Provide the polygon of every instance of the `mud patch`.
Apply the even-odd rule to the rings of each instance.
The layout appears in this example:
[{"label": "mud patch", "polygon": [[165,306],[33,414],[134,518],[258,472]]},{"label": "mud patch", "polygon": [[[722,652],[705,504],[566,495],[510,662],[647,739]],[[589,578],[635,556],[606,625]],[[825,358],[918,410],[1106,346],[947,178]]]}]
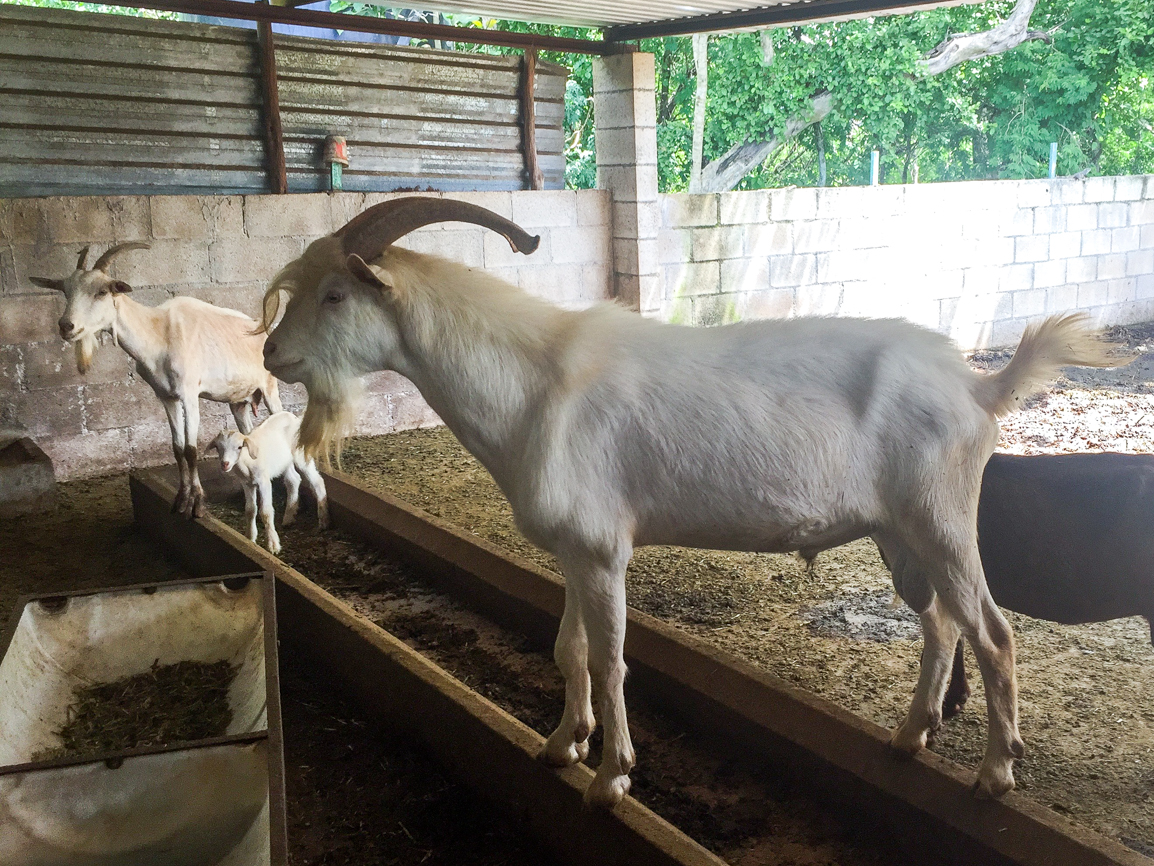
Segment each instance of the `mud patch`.
[{"label": "mud patch", "polygon": [[883,642],[921,639],[920,621],[916,614],[900,601],[895,606],[893,593],[882,590],[845,595],[799,611],[798,617],[809,626],[811,632],[817,635]]}]

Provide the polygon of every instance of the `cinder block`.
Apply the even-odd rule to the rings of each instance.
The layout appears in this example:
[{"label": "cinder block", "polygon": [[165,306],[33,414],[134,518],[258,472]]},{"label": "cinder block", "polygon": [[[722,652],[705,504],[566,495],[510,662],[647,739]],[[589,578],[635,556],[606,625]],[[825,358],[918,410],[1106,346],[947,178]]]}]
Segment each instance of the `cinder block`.
[{"label": "cinder block", "polygon": [[[659,316],[664,321],[672,324],[683,325],[689,325],[693,323],[693,299],[689,297],[676,297],[662,302]],[[665,296],[669,295],[667,290]]]},{"label": "cinder block", "polygon": [[1126,266],[1126,258],[1124,254],[1111,254],[1098,256],[1097,275],[1097,280],[1109,280],[1124,277]]},{"label": "cinder block", "polygon": [[[10,400],[12,395],[23,389],[23,351],[25,347],[16,345],[0,345],[0,406],[6,405]],[[4,422],[4,409],[0,407],[0,423]]]},{"label": "cinder block", "polygon": [[658,260],[661,265],[677,264],[689,260],[689,250],[692,237],[692,230],[668,229],[663,228],[658,235]]},{"label": "cinder block", "polygon": [[1084,256],[1109,253],[1111,244],[1111,229],[1098,229],[1096,230],[1082,232],[1081,253]]},{"label": "cinder block", "polygon": [[1032,289],[1030,290],[1013,292],[1013,317],[1040,316],[1046,312],[1046,291],[1042,289]]},{"label": "cinder block", "polygon": [[1103,281],[1096,281],[1092,282],[1079,283],[1077,287],[1077,309],[1083,310],[1101,306],[1107,302],[1107,283]]},{"label": "cinder block", "polygon": [[602,165],[597,168],[597,189],[609,197],[610,202],[656,202],[660,199],[657,190],[657,177],[656,166],[620,165]]},{"label": "cinder block", "polygon": [[604,265],[587,265],[582,268],[581,290],[579,295],[572,299],[581,301],[594,302],[605,301],[611,299],[611,290],[610,273],[608,267]]},{"label": "cinder block", "polygon": [[[549,230],[552,261],[556,264],[572,264],[607,263],[609,255],[609,230],[604,224],[595,226],[576,226]],[[486,250],[486,263],[488,258]]]},{"label": "cinder block", "polygon": [[1084,183],[1080,180],[1065,178],[1056,180],[1050,183],[1051,195],[1051,203],[1057,205],[1066,205],[1082,203],[1084,199]]},{"label": "cinder block", "polygon": [[1111,252],[1116,253],[1128,252],[1139,249],[1140,243],[1140,227],[1136,226],[1113,229],[1111,233]]},{"label": "cinder block", "polygon": [[1046,313],[1051,314],[1069,312],[1076,310],[1077,306],[1078,286],[1066,284],[1052,287],[1047,289],[1046,300]]},{"label": "cinder block", "polygon": [[691,230],[690,257],[692,261],[707,261],[741,257],[745,247],[745,225],[728,225]]},{"label": "cinder block", "polygon": [[243,203],[245,232],[250,238],[311,237],[320,237],[332,231],[330,207],[326,193],[265,195],[246,195]]},{"label": "cinder block", "polygon": [[1006,234],[1011,236],[1030,235],[1034,233],[1034,213],[1033,209],[1025,208],[1019,208],[1010,215],[1006,225]]},{"label": "cinder block", "polygon": [[610,221],[610,194],[605,190],[576,190],[577,220],[578,225],[589,226],[608,226]]},{"label": "cinder block", "polygon": [[719,196],[714,194],[698,195],[676,194],[661,196],[661,226],[669,228],[692,227],[717,225],[719,221]]},{"label": "cinder block", "polygon": [[1022,208],[1034,208],[1049,205],[1052,197],[1050,182],[1046,180],[1026,180],[1016,182],[1017,190],[1017,205]]},{"label": "cinder block", "polygon": [[1147,274],[1154,274],[1154,249],[1147,249],[1143,250],[1136,250],[1126,255],[1126,267],[1125,272],[1127,276],[1139,276]]},{"label": "cinder block", "polygon": [[296,238],[265,238],[255,239],[243,238],[219,239],[208,246],[213,280],[220,283],[247,282],[270,279],[288,262],[300,255],[303,249],[303,242]]},{"label": "cinder block", "polygon": [[513,197],[512,203],[513,213],[513,221],[528,231],[536,233],[540,228],[554,226],[576,226],[577,219],[576,194],[570,190],[556,190],[552,191],[538,191]]},{"label": "cinder block", "polygon": [[656,239],[661,227],[661,221],[659,209],[656,203],[623,203],[615,201],[611,206],[612,220],[611,226],[612,237],[637,239],[650,238]]},{"label": "cinder block", "polygon": [[1154,199],[1149,199],[1142,201],[1132,202],[1129,206],[1130,210],[1128,220],[1128,224],[1132,226],[1146,226],[1154,223]]},{"label": "cinder block", "polygon": [[999,275],[999,290],[1018,292],[1034,288],[1034,264],[1016,264],[1003,267]]},{"label": "cinder block", "polygon": [[1154,224],[1141,226],[1141,235],[1140,244],[1142,248],[1154,247]]},{"label": "cinder block", "polygon": [[1066,223],[1065,230],[1074,231],[1084,231],[1096,229],[1098,225],[1098,219],[1099,205],[1089,204],[1077,204],[1055,209],[1059,211],[1064,211],[1066,216]]},{"label": "cinder block", "polygon": [[867,212],[867,187],[836,187],[819,189],[817,193],[818,208],[817,213],[817,218],[822,219],[838,217],[858,217]]},{"label": "cinder block", "polygon": [[733,295],[720,295],[697,296],[693,298],[693,325],[700,327],[711,327],[732,323],[738,320],[737,297]]},{"label": "cinder block", "polygon": [[[812,253],[802,255],[773,256],[769,258],[770,285],[775,288],[808,285],[816,283],[816,258]],[[800,294],[797,302],[802,303]]]},{"label": "cinder block", "polygon": [[574,294],[580,283],[580,272],[570,265],[553,265],[533,268],[523,268],[518,271],[518,283],[521,289],[535,296],[549,300],[564,298]]},{"label": "cinder block", "polygon": [[775,221],[792,220],[808,220],[815,219],[817,215],[817,188],[790,188],[788,189],[776,189],[770,191],[770,219]]},{"label": "cinder block", "polygon": [[52,510],[57,504],[56,482],[51,459],[30,439],[25,437],[11,441],[0,440],[0,518],[9,518]]},{"label": "cinder block", "polygon": [[949,334],[953,330],[954,324],[958,314],[960,297],[939,299],[939,312],[937,330],[941,333]]},{"label": "cinder block", "polygon": [[[52,244],[39,246],[27,245],[14,245],[7,250],[11,253],[12,274],[4,273],[4,294],[43,294],[46,290],[30,282],[32,277],[64,278],[75,270],[79,251],[83,248],[84,244]],[[89,260],[95,259],[95,254]]]},{"label": "cinder block", "polygon": [[992,322],[988,345],[992,348],[1002,348],[1015,346],[1020,340],[1028,321],[1024,319],[1001,319]]},{"label": "cinder block", "polygon": [[1033,288],[1047,288],[1060,285],[1066,282],[1066,260],[1059,259],[1050,261],[1039,262],[1033,266]]},{"label": "cinder block", "polygon": [[161,239],[208,241],[214,237],[213,227],[207,214],[209,197],[182,195],[156,196],[151,197],[152,231],[153,238]]},{"label": "cinder block", "polygon": [[76,435],[62,435],[44,443],[44,448],[53,461],[58,479],[69,480],[131,469],[131,443],[128,429],[121,428],[112,430]]},{"label": "cinder block", "polygon": [[980,266],[963,269],[963,284],[965,293],[978,296],[991,294],[997,291],[1000,278],[1000,268],[992,266]]},{"label": "cinder block", "polygon": [[95,196],[47,197],[42,204],[51,239],[58,243],[110,243],[116,239],[116,232],[113,221],[113,213],[104,197]]},{"label": "cinder block", "polygon": [[172,462],[173,456],[171,433],[167,421],[147,423],[140,423],[127,429],[129,444],[131,467],[138,468],[159,465]]},{"label": "cinder block", "polygon": [[85,430],[98,431],[123,427],[132,427],[138,424],[162,424],[167,431],[167,419],[162,404],[150,387],[140,379],[134,379],[129,383],[119,384],[88,385],[83,388],[81,397],[84,411]]},{"label": "cinder block", "polygon": [[57,323],[64,309],[64,296],[57,292],[41,293],[0,296],[0,345],[7,345],[51,340],[58,332]]},{"label": "cinder block", "polygon": [[1015,248],[1014,261],[1018,263],[1043,261],[1049,258],[1049,235],[1039,235],[1037,236],[1022,236],[1014,239]]},{"label": "cinder block", "polygon": [[1084,184],[1083,201],[1088,202],[1108,202],[1114,200],[1115,192],[1115,179],[1111,176],[1104,177],[1090,177],[1081,182]]},{"label": "cinder block", "polygon": [[1115,178],[1115,201],[1134,201],[1142,199],[1147,176],[1120,176]]},{"label": "cinder block", "polygon": [[208,244],[201,241],[169,240],[154,240],[150,250],[139,250],[123,253],[114,260],[112,267],[112,275],[134,286],[176,286],[194,283],[207,283],[211,281],[212,275]]},{"label": "cinder block", "polygon": [[238,311],[256,320],[261,314],[263,295],[267,287],[267,281],[256,281],[247,283],[213,284],[184,287],[179,287],[179,294],[194,297],[219,307]]},{"label": "cinder block", "polygon": [[118,241],[147,240],[151,235],[151,220],[148,196],[110,196],[105,199],[111,214],[114,233]]},{"label": "cinder block", "polygon": [[1126,226],[1128,222],[1129,206],[1126,202],[1106,202],[1098,205],[1098,228],[1116,228]]},{"label": "cinder block", "polygon": [[44,342],[30,344],[24,347],[23,356],[25,381],[28,388],[32,390],[74,387],[86,384],[124,383],[130,378],[133,363],[125,352],[109,343],[99,347],[94,354],[92,364],[88,372],[82,375],[77,370],[74,346],[59,339],[50,339]]},{"label": "cinder block", "polygon": [[52,242],[52,238],[47,215],[44,205],[48,199],[24,199],[0,199],[0,237],[13,244],[21,244],[45,246]]},{"label": "cinder block", "polygon": [[746,240],[744,251],[747,256],[762,256],[790,254],[794,249],[794,243],[793,239],[794,225],[790,223],[773,223],[749,226],[745,236]]},{"label": "cinder block", "polygon": [[596,134],[597,162],[599,166],[630,165],[657,165],[657,148],[656,137],[650,129],[631,127],[607,128],[598,127]]},{"label": "cinder block", "polygon": [[[721,262],[720,277],[720,291],[726,293],[753,293],[776,292],[780,297],[781,291],[769,289],[769,266],[767,257],[756,257],[754,258],[734,258]],[[792,290],[788,292],[792,300]]]},{"label": "cinder block", "polygon": [[439,227],[428,227],[416,231],[397,241],[395,245],[414,251],[436,256],[472,267],[483,267],[485,263],[484,244],[484,234],[489,233],[479,228],[444,229]]},{"label": "cinder block", "polygon": [[1111,304],[1123,304],[1134,300],[1136,293],[1136,282],[1135,278],[1124,278],[1113,279],[1107,280],[1107,301]]},{"label": "cinder block", "polygon": [[738,303],[738,308],[743,319],[775,319],[786,318],[794,314],[795,294],[795,289],[765,289],[765,290],[750,292],[742,296]]},{"label": "cinder block", "polygon": [[765,223],[769,220],[770,200],[768,191],[762,190],[754,191],[741,191],[722,193],[718,195],[720,211],[720,222],[724,225],[732,224]]},{"label": "cinder block", "polygon": [[1139,299],[1145,299],[1154,298],[1154,273],[1147,273],[1136,276],[1136,297]]},{"label": "cinder block", "polygon": [[656,242],[649,240],[640,241],[631,239],[613,239],[612,244],[612,272],[621,275],[639,275],[654,274],[658,272],[660,267]]},{"label": "cinder block", "polygon": [[1069,231],[1050,235],[1050,258],[1056,259],[1076,257],[1082,255],[1081,244],[1082,233],[1077,231]]},{"label": "cinder block", "polygon": [[[539,194],[539,191],[471,191],[469,192],[455,192],[442,194],[442,198],[465,202],[482,207],[508,219],[512,219],[513,209],[512,201],[514,197]],[[341,227],[334,223],[334,229]]]},{"label": "cinder block", "polygon": [[666,277],[665,283],[667,292],[672,290],[675,296],[715,294],[720,290],[720,263],[716,261],[699,263],[686,263],[676,266],[670,266],[665,269]]},{"label": "cinder block", "polygon": [[1097,280],[1097,256],[1082,256],[1066,260],[1067,276],[1067,281],[1073,283],[1083,283]]},{"label": "cinder block", "polygon": [[[478,241],[481,245],[483,265],[487,270],[494,268],[508,268],[533,267],[551,263],[553,244],[551,237],[552,230],[545,230],[540,233],[540,243],[536,251],[528,255],[514,251],[506,239],[495,232],[485,231],[478,233]],[[564,244],[563,233],[577,229],[555,229],[563,235],[560,243]]]},{"label": "cinder block", "polygon": [[12,403],[16,422],[24,427],[28,434],[47,449],[49,443],[56,438],[78,435],[83,431],[83,419],[79,387],[68,387],[30,391],[16,395]]},{"label": "cinder block", "polygon": [[823,252],[837,249],[841,246],[840,241],[840,221],[832,219],[794,222],[793,224],[794,251],[798,253]]},{"label": "cinder block", "polygon": [[793,314],[797,316],[825,316],[838,314],[842,308],[843,286],[839,283],[831,284],[815,284],[802,286],[796,289]]}]

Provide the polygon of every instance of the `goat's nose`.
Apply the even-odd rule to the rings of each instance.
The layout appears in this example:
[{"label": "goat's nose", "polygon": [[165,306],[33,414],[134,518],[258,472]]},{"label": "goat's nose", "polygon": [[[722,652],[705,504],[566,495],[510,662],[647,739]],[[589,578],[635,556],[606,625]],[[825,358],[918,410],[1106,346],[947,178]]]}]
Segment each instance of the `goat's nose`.
[{"label": "goat's nose", "polygon": [[72,321],[66,318],[61,318],[58,323],[59,329],[62,337],[68,337],[73,331],[75,327]]},{"label": "goat's nose", "polygon": [[272,356],[276,350],[276,344],[271,340],[266,339],[263,348],[263,354],[265,358]]}]

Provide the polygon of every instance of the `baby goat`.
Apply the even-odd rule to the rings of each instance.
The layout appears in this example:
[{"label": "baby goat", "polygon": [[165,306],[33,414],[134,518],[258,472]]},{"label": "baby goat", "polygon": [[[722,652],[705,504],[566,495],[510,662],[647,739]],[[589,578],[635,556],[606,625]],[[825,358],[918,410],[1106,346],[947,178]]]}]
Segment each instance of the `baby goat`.
[{"label": "baby goat", "polygon": [[318,524],[323,531],[329,524],[326,488],[312,458],[307,458],[297,444],[300,419],[291,412],[284,411],[273,414],[247,435],[234,431],[222,430],[208,447],[218,451],[222,471],[229,472],[235,467],[244,487],[250,541],[257,542],[258,490],[260,515],[265,528],[267,549],[275,555],[282,549],[275,527],[271,483],[273,479],[283,476],[287,493],[283,525],[290,526],[295,520],[299,505],[299,491],[302,475],[317,501]]}]

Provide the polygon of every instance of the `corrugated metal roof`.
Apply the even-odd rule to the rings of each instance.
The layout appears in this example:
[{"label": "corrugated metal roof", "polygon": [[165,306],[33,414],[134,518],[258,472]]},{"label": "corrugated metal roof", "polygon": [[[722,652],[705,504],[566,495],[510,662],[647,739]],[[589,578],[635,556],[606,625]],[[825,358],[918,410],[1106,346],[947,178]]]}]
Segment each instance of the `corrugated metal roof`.
[{"label": "corrugated metal roof", "polygon": [[[976,0],[924,0],[918,3],[908,2],[831,2],[827,0],[781,0],[777,2],[751,2],[747,0],[634,0],[625,3],[618,0],[433,0],[422,3],[429,11],[474,14],[484,17],[528,22],[599,28],[697,18],[705,16],[789,9],[797,19],[812,21],[844,20],[894,12],[905,12],[980,1]],[[394,7],[397,0],[370,0],[375,5]]]}]

